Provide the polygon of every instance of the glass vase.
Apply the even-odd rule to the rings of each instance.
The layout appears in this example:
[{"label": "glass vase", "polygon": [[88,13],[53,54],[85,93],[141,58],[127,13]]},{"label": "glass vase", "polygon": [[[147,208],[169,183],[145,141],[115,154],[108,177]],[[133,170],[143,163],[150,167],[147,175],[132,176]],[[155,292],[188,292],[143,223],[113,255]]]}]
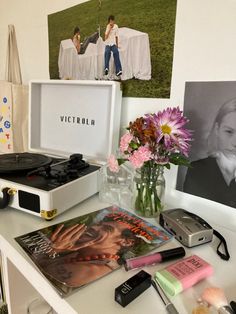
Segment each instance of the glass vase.
[{"label": "glass vase", "polygon": [[137,214],[144,217],[150,218],[159,216],[160,212],[163,210],[164,204],[165,188],[164,167],[160,165],[145,165],[138,169],[137,168],[134,180],[135,186],[134,199],[133,204],[134,202],[134,209]]}]

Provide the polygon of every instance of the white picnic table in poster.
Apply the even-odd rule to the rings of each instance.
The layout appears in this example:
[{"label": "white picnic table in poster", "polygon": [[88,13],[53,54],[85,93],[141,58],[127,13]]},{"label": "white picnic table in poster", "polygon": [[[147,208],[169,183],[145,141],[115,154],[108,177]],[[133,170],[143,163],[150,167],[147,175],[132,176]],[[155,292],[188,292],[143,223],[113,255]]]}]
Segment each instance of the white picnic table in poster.
[{"label": "white picnic table in poster", "polygon": [[[78,54],[71,39],[61,40],[58,60],[59,74],[59,78],[64,79],[91,80],[96,79],[104,79],[104,58],[105,44],[102,38],[100,36],[96,44],[90,43],[89,44],[84,54]],[[142,32],[122,26],[119,30],[119,50],[122,67],[122,74],[121,79],[126,80],[134,78],[142,80],[151,80],[151,61],[150,52],[149,37],[147,33]],[[115,72],[113,56],[111,57],[110,64],[110,74],[114,74]]]}]

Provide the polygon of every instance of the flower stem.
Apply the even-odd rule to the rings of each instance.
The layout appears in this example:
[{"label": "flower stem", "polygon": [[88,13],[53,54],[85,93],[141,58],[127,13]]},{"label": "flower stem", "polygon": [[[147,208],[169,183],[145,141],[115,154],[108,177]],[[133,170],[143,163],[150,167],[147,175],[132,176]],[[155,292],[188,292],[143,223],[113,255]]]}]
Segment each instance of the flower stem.
[{"label": "flower stem", "polygon": [[[160,198],[163,191],[164,186],[162,181],[158,179],[160,172],[160,166],[151,164],[152,163],[148,163],[139,170],[139,176],[136,180],[136,189],[137,193],[135,201],[135,208],[138,213],[143,216],[150,217],[155,216],[159,214],[163,207]],[[161,184],[160,188],[158,188],[158,184]],[[160,195],[158,194],[160,191]]]}]

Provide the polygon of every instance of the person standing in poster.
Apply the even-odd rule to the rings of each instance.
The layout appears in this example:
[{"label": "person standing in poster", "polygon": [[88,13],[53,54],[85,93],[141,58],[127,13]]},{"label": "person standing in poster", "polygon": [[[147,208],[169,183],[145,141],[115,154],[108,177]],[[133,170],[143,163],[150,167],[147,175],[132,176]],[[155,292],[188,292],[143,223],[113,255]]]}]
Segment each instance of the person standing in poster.
[{"label": "person standing in poster", "polygon": [[236,128],[236,98],[224,103],[219,110],[216,116],[208,137],[208,157],[200,160],[193,161],[188,169],[184,182],[183,191],[192,194],[218,202],[232,207],[236,207]]},{"label": "person standing in poster", "polygon": [[112,52],[113,54],[116,72],[117,77],[122,75],[122,68],[120,60],[119,52],[118,47],[118,26],[115,22],[115,17],[111,14],[108,18],[108,22],[105,33],[105,45],[106,43],[105,50],[105,67],[104,71],[105,75],[108,75],[109,71],[109,63],[111,55]]}]

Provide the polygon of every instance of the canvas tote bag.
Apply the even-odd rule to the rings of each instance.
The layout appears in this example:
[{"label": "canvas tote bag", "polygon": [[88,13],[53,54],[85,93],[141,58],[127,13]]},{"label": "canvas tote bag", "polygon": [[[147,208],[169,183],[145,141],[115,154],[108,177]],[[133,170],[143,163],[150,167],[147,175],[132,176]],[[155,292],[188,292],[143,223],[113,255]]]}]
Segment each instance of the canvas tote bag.
[{"label": "canvas tote bag", "polygon": [[13,142],[12,121],[12,84],[8,82],[4,81],[0,81],[0,95],[1,99],[0,106],[0,153],[9,153],[13,152]]},{"label": "canvas tote bag", "polygon": [[7,56],[5,81],[0,81],[0,153],[24,152],[28,150],[28,86],[22,85],[22,80],[19,57],[15,32],[14,25],[8,25],[8,35]]}]

